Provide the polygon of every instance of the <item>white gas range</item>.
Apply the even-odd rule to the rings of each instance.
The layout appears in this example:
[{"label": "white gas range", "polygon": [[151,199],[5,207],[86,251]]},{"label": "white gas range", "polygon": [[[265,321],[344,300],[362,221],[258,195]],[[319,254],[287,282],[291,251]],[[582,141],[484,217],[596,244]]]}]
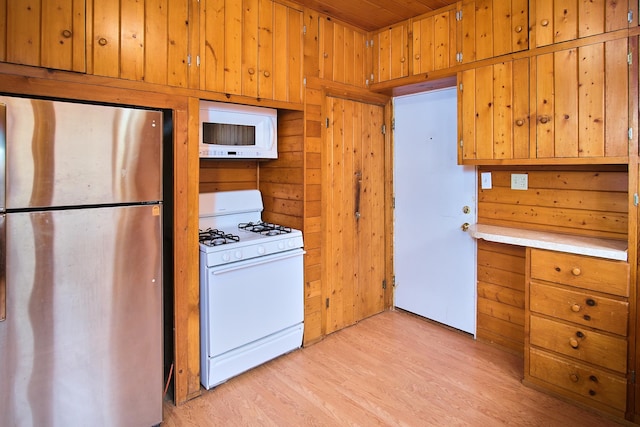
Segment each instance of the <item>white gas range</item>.
[{"label": "white gas range", "polygon": [[201,383],[208,389],[260,364],[300,347],[302,343],[304,310],[303,291],[303,238],[300,230],[261,221],[262,197],[258,190],[200,193],[199,227],[200,231],[200,263]]}]

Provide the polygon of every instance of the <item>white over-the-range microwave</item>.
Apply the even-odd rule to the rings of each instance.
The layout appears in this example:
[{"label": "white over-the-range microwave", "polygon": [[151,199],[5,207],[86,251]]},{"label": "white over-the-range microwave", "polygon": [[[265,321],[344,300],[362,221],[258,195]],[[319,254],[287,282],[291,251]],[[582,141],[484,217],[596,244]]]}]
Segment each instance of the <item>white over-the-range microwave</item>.
[{"label": "white over-the-range microwave", "polygon": [[251,159],[277,159],[277,110],[274,109],[208,101],[200,101],[200,129],[199,154],[200,158]]}]

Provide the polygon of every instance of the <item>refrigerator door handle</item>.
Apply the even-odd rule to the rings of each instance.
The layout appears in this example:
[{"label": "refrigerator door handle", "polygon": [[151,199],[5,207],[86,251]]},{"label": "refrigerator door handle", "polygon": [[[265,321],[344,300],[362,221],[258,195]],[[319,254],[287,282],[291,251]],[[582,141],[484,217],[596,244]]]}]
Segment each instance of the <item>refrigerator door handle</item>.
[{"label": "refrigerator door handle", "polygon": [[6,151],[7,121],[7,108],[6,104],[0,103],[0,213],[4,213],[6,209],[6,195],[5,191],[6,179]]},{"label": "refrigerator door handle", "polygon": [[7,297],[6,290],[6,224],[6,214],[2,213],[0,216],[0,323],[6,319],[6,301]]}]

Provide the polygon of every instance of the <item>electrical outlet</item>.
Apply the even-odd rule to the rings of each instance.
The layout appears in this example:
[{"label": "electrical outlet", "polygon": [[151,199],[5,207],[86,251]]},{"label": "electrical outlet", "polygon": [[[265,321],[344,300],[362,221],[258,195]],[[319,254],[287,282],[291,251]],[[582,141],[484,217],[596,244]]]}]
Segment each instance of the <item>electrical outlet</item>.
[{"label": "electrical outlet", "polygon": [[492,187],[492,177],[491,172],[481,172],[481,189],[491,189]]},{"label": "electrical outlet", "polygon": [[511,189],[516,190],[527,190],[528,188],[528,175],[526,174],[511,174]]}]

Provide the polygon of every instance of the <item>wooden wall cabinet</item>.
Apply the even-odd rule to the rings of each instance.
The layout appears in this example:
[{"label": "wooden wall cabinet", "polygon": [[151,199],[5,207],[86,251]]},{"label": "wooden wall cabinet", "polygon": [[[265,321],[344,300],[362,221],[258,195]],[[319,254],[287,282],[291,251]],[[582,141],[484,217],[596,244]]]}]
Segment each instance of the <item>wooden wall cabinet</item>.
[{"label": "wooden wall cabinet", "polygon": [[89,56],[88,74],[181,87],[198,87],[196,59],[198,51],[191,51],[198,46],[193,41],[198,15],[197,0],[123,0],[119,2],[92,1],[92,20],[87,24],[91,31],[91,36],[87,47]]},{"label": "wooden wall cabinet", "polygon": [[460,36],[459,41],[459,62],[467,63],[529,49],[528,19],[529,11],[529,0],[464,0],[458,3],[459,7],[458,14]]},{"label": "wooden wall cabinet", "polygon": [[515,163],[522,159],[533,160],[542,163],[564,159],[570,163],[580,159],[587,162],[610,163],[627,163],[629,153],[629,114],[628,110],[629,88],[626,38],[577,47],[472,69],[459,73],[460,90],[459,117],[459,162],[477,164],[499,161]]},{"label": "wooden wall cabinet", "polygon": [[359,87],[366,87],[369,74],[370,67],[367,63],[367,34],[327,17],[318,17],[319,65],[318,76],[322,79]]},{"label": "wooden wall cabinet", "polygon": [[629,17],[629,3],[622,1],[608,1],[604,0],[592,1],[568,0],[535,0],[530,2],[531,42],[532,47],[539,47],[628,28],[630,24]]},{"label": "wooden wall cabinet", "polygon": [[458,73],[459,92],[458,113],[459,155],[458,160],[460,164],[471,163],[476,164],[485,161],[526,159],[530,157],[529,132],[530,125],[529,116],[529,58],[524,58],[471,69]]},{"label": "wooden wall cabinet", "polygon": [[426,73],[436,70],[446,69],[456,65],[457,29],[455,5],[422,16],[411,20],[411,43],[410,47],[412,60],[411,75]]},{"label": "wooden wall cabinet", "polygon": [[403,21],[399,23],[372,33],[370,37],[373,51],[373,77],[369,83],[375,83],[409,76],[409,33],[410,21]]},{"label": "wooden wall cabinet", "polygon": [[525,381],[587,405],[623,418],[626,409],[627,375],[627,341],[629,314],[629,264],[625,262],[533,249],[528,249],[527,291],[526,296]]},{"label": "wooden wall cabinet", "polygon": [[200,56],[200,88],[204,90],[263,99],[271,99],[298,103],[302,103],[303,77],[303,48],[302,44],[303,22],[303,11],[269,0],[202,0],[200,8],[201,37]]},{"label": "wooden wall cabinet", "polygon": [[86,72],[85,25],[86,8],[84,0],[33,0],[29,1],[9,0],[5,2],[4,16],[0,16],[0,52],[0,61],[33,66],[80,72]]}]

